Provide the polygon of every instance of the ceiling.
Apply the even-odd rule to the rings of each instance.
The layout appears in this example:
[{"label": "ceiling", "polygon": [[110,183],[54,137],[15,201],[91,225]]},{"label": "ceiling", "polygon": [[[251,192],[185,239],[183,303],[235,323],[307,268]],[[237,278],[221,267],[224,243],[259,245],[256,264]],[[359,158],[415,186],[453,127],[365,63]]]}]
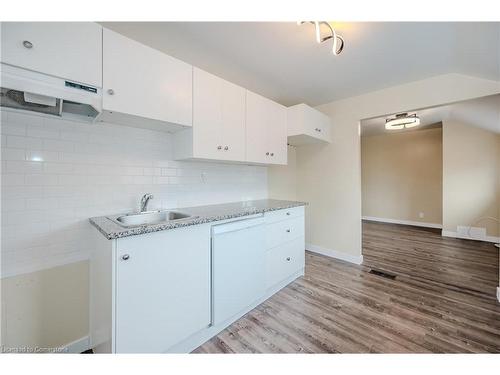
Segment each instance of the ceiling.
[{"label": "ceiling", "polygon": [[474,126],[500,134],[500,95],[493,95],[477,99],[460,102],[444,106],[430,108],[414,111],[408,113],[415,113],[421,118],[421,125],[417,127],[406,130],[393,130],[389,131],[385,130],[385,121],[386,117],[382,117],[361,121],[361,135],[366,136],[386,134],[391,134],[401,132],[415,131],[432,128],[439,127],[443,120],[456,120]]},{"label": "ceiling", "polygon": [[277,101],[287,106],[303,102],[315,105],[441,74],[458,73],[489,79],[500,80],[500,23],[416,22],[354,23],[332,23],[339,34],[344,37],[346,43],[343,54],[336,56],[332,55],[329,43],[319,44],[315,42],[313,25],[306,24],[299,26],[294,22],[120,22],[114,23],[103,22],[104,26]]}]

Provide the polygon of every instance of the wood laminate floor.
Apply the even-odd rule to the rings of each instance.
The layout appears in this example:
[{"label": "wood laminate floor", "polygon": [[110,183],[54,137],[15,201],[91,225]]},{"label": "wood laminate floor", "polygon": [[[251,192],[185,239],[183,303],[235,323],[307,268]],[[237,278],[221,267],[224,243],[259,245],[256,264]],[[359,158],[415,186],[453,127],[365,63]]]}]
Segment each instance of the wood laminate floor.
[{"label": "wood laminate floor", "polygon": [[[194,351],[198,353],[395,353],[408,352],[413,353],[500,352],[500,303],[496,302],[495,291],[498,281],[498,250],[492,244],[441,237],[438,231],[414,227],[370,222],[363,222],[363,265],[359,266],[307,252],[305,276],[298,279]],[[369,273],[372,268],[397,276],[392,279]]]}]

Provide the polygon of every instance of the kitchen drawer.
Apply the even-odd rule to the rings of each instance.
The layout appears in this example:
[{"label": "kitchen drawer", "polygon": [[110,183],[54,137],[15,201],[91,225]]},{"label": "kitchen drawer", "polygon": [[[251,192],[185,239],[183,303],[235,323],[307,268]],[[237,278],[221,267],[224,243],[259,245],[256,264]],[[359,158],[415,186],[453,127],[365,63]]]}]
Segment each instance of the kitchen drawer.
[{"label": "kitchen drawer", "polygon": [[279,210],[267,212],[264,215],[264,216],[266,223],[271,223],[299,216],[303,216],[304,214],[304,206],[299,206],[301,207],[296,207],[288,209]]},{"label": "kitchen drawer", "polygon": [[304,237],[304,216],[299,216],[293,218],[270,223],[266,225],[266,248],[269,249],[277,246],[294,239],[298,237]]},{"label": "kitchen drawer", "polygon": [[304,267],[305,257],[305,239],[303,236],[271,249],[266,252],[266,282],[267,288],[269,288],[284,280]]}]

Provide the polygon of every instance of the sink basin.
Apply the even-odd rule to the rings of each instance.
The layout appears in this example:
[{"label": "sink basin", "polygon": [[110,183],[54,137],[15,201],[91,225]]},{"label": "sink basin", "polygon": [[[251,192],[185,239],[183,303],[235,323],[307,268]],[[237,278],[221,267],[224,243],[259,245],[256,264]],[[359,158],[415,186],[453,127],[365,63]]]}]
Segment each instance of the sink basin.
[{"label": "sink basin", "polygon": [[166,222],[176,221],[186,219],[193,218],[192,215],[180,212],[170,211],[147,211],[149,212],[127,214],[110,219],[125,227],[138,226],[143,225],[154,224],[158,224]]}]

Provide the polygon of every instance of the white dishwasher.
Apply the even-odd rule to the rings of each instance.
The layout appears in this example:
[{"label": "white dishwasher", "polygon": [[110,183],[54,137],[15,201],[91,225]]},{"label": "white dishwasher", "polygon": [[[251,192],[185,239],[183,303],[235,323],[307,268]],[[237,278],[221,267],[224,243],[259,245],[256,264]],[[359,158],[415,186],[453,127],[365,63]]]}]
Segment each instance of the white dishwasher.
[{"label": "white dishwasher", "polygon": [[263,216],[212,226],[212,324],[216,325],[227,320],[246,308],[264,295],[266,274],[265,261],[265,229]]}]

